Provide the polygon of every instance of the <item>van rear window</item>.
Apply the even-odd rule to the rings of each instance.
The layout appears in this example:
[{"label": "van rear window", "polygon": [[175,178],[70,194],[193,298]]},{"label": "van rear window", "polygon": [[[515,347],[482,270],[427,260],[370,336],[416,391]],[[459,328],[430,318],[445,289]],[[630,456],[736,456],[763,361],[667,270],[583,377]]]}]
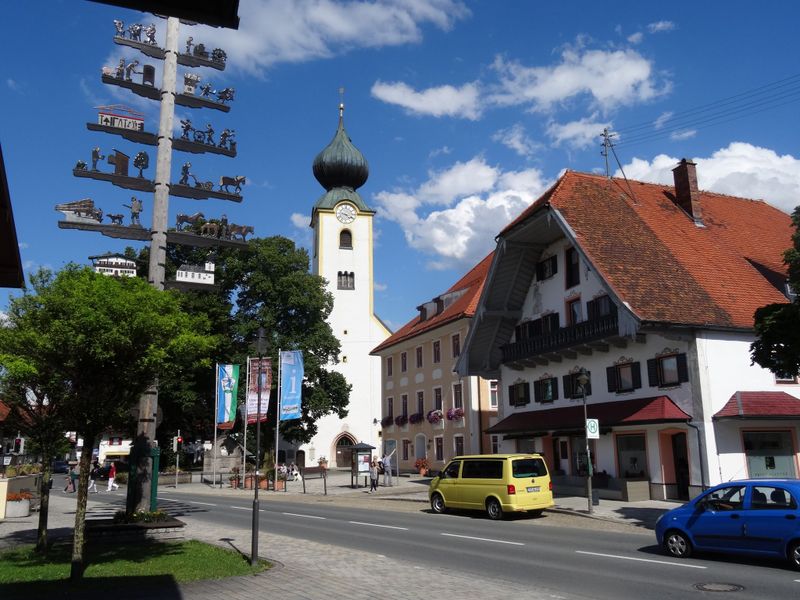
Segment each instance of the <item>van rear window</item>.
[{"label": "van rear window", "polygon": [[462,479],[474,478],[477,479],[502,479],[503,473],[503,460],[465,460],[462,471]]},{"label": "van rear window", "polygon": [[547,474],[546,466],[543,460],[539,458],[532,458],[530,459],[521,459],[512,461],[512,473],[514,477],[519,478],[539,477]]}]

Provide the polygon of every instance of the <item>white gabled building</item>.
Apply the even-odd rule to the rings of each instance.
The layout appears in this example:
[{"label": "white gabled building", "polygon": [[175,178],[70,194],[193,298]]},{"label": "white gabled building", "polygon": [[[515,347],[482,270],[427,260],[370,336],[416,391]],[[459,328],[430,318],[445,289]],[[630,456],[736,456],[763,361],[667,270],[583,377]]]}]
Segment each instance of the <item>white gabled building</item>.
[{"label": "white gabled building", "polygon": [[176,274],[176,282],[181,283],[186,283],[204,285],[213,285],[215,280],[215,264],[212,262],[207,262],[203,265],[182,264]]},{"label": "white gabled building", "polygon": [[331,414],[317,421],[318,432],[310,442],[299,447],[296,463],[312,466],[323,456],[329,460],[330,467],[350,467],[350,453],[341,447],[361,442],[380,448],[381,390],[380,358],[370,356],[371,350],[391,334],[374,312],[373,243],[373,217],[376,212],[368,207],[356,190],[368,179],[368,165],[360,151],[352,144],[343,124],[343,105],[340,105],[339,123],[333,141],[316,156],[313,165],[314,175],[326,191],[317,201],[312,209],[311,226],[313,230],[312,272],[327,280],[327,290],[334,296],[334,304],[328,322],[341,344],[340,363],[329,368],[341,373],[352,386],[347,417],[341,419]]},{"label": "white gabled building", "polygon": [[107,253],[102,255],[88,257],[93,263],[93,267],[96,273],[112,276],[129,277],[136,277],[136,262],[121,254],[115,253]]},{"label": "white gabled building", "polygon": [[630,182],[568,171],[550,189],[499,234],[493,262],[458,365],[459,373],[500,379],[499,422],[487,431],[503,437],[503,451],[537,451],[543,453],[554,474],[555,491],[581,491],[587,470],[582,389],[576,380],[583,369],[591,378],[585,389],[588,417],[599,419],[600,435],[590,446],[596,486],[609,498],[689,498],[708,485],[744,477],[797,477],[800,472],[800,388],[796,374],[776,374],[751,363],[750,346],[754,340],[753,313],[763,305],[786,302],[783,252],[791,246],[791,217],[766,203],[698,190],[694,163],[683,161],[674,169],[675,186]]}]

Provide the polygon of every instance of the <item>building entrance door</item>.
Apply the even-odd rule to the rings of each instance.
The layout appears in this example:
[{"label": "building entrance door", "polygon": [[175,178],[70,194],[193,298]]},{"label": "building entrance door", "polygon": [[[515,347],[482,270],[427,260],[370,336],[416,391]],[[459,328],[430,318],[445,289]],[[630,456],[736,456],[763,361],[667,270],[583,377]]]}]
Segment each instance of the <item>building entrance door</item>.
[{"label": "building entrance door", "polygon": [[689,500],[689,481],[690,477],[686,434],[683,432],[671,435],[673,460],[675,474],[676,488],[678,499]]}]

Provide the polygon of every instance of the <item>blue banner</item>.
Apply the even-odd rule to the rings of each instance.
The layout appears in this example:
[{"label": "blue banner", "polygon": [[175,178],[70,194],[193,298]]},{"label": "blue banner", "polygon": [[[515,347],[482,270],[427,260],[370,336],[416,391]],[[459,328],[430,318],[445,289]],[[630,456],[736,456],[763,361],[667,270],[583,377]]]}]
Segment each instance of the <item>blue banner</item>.
[{"label": "blue banner", "polygon": [[302,351],[282,351],[280,359],[281,361],[281,384],[280,407],[280,421],[301,418],[301,397],[302,383],[304,376],[304,368]]}]

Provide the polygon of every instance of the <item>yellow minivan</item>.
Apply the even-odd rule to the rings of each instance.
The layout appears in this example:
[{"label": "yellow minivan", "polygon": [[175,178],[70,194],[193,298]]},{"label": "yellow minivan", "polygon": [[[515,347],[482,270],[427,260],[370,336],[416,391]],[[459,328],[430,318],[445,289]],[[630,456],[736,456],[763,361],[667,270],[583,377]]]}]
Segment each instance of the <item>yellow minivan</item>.
[{"label": "yellow minivan", "polygon": [[438,476],[430,482],[429,497],[432,509],[436,513],[442,513],[450,508],[484,510],[492,520],[502,519],[504,513],[527,511],[538,517],[546,509],[554,506],[551,480],[544,460],[540,454],[492,454],[459,456],[451,460]]}]

